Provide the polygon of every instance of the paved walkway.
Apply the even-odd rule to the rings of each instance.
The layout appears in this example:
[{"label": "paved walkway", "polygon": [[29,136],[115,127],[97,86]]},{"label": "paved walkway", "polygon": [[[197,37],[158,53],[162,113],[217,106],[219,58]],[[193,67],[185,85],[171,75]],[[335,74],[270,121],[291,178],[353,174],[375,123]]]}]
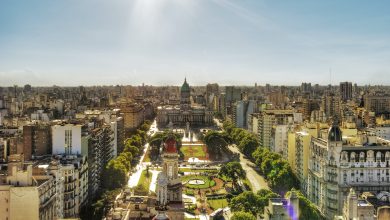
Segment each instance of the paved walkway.
[{"label": "paved walkway", "polygon": [[139,180],[141,176],[142,172],[145,168],[142,164],[138,164],[140,165],[137,165],[135,169],[136,169],[136,171],[132,173],[128,181],[128,186],[131,188],[137,186]]},{"label": "paved walkway", "polygon": [[263,176],[259,175],[252,167],[256,165],[249,160],[244,158],[244,156],[238,149],[235,145],[229,145],[229,149],[233,152],[235,153],[239,153],[240,157],[240,163],[242,167],[246,172],[246,175],[248,179],[252,185],[252,191],[255,192],[256,192],[261,189],[266,189],[270,190],[270,189],[266,181]]},{"label": "paved walkway", "polygon": [[151,183],[149,189],[150,191],[155,192],[156,192],[156,188],[157,180],[158,173],[162,172],[160,171],[154,170],[150,170],[148,171],[152,173],[152,178]]},{"label": "paved walkway", "polygon": [[[139,162],[135,168],[135,172],[134,172],[131,174],[127,184],[130,188],[133,187],[137,186],[137,185],[142,173],[142,171],[146,169],[146,166],[150,164],[150,162],[141,162],[143,161],[147,151],[149,147],[149,143],[147,143],[144,145],[144,149]],[[156,126],[156,119],[152,124],[150,129],[147,134],[151,134],[153,132],[157,132],[158,130]]]}]

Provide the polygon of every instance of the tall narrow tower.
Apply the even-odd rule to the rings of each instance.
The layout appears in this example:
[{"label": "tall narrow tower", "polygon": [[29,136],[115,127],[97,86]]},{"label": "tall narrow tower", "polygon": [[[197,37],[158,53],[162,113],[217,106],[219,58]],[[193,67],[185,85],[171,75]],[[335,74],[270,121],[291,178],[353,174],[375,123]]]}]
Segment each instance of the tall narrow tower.
[{"label": "tall narrow tower", "polygon": [[165,141],[164,146],[162,157],[163,161],[163,168],[162,172],[158,175],[157,180],[157,191],[156,189],[158,203],[162,206],[165,206],[169,204],[169,202],[182,202],[182,185],[180,177],[178,175],[178,160],[179,156],[177,150],[176,142],[175,138],[172,136]]},{"label": "tall narrow tower", "polygon": [[162,156],[163,158],[163,173],[167,176],[169,180],[173,180],[178,178],[178,154],[176,144],[174,137],[169,137],[165,142],[164,151]]}]

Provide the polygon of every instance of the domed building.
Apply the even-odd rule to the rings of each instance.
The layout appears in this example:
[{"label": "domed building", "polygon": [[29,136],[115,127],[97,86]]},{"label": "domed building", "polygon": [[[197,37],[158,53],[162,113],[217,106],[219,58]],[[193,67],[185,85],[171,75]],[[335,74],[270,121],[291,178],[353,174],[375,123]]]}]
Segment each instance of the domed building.
[{"label": "domed building", "polygon": [[333,123],[333,125],[329,128],[328,135],[328,142],[338,142],[342,141],[342,133],[340,128],[337,123]]},{"label": "domed building", "polygon": [[191,89],[186,79],[185,79],[183,84],[180,90],[180,105],[169,105],[159,106],[157,110],[157,122],[158,126],[163,127],[167,126],[167,125],[171,124],[175,126],[186,126],[187,122],[192,126],[198,126],[211,125],[213,118],[213,111],[207,110],[206,106],[192,105],[191,100]]},{"label": "domed building", "polygon": [[[306,166],[303,176],[306,181],[302,188],[308,197],[328,219],[334,219],[334,216],[344,215],[346,213],[344,209],[344,203],[338,201],[348,201],[351,187],[353,188],[352,196],[365,192],[376,193],[386,191],[390,191],[390,141],[379,142],[377,138],[369,133],[361,133],[354,137],[347,135],[343,137],[343,128],[339,127],[337,119],[333,122],[328,131],[320,135],[311,137],[310,144],[307,149],[309,156],[308,160],[304,161],[301,166]],[[355,210],[351,215],[357,213]]]},{"label": "domed building", "polygon": [[180,104],[181,109],[186,110],[190,110],[191,106],[190,88],[188,82],[187,84],[186,78],[181,88],[180,93],[181,93]]}]

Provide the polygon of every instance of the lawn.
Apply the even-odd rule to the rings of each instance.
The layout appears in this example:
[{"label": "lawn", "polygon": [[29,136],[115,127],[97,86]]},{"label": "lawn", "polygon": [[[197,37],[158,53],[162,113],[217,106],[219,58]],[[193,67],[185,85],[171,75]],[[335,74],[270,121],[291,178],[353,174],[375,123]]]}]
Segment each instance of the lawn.
[{"label": "lawn", "polygon": [[214,200],[208,199],[207,201],[211,209],[212,208],[213,210],[217,210],[219,208],[224,208],[228,206],[228,203],[226,199],[225,198],[223,199],[212,199]]},{"label": "lawn", "polygon": [[180,150],[183,154],[186,160],[187,159],[193,157],[203,160],[206,159],[206,150],[204,146],[196,146],[185,145],[181,146]]},{"label": "lawn", "polygon": [[144,159],[143,157],[143,162],[150,162],[151,161],[150,157],[150,153],[149,148],[145,154]]},{"label": "lawn", "polygon": [[[181,178],[182,182],[186,182],[185,186],[188,188],[197,189],[204,189],[212,187],[216,184],[214,180],[210,180],[207,176],[195,175],[188,175],[186,176],[182,176]],[[204,184],[192,184],[186,183],[191,180],[203,180],[204,182]]]},{"label": "lawn", "polygon": [[144,172],[143,170],[141,176],[137,185],[138,186],[142,185],[145,190],[149,191],[149,189],[152,179],[152,174],[149,170],[149,176],[147,176],[147,173],[145,169]]}]

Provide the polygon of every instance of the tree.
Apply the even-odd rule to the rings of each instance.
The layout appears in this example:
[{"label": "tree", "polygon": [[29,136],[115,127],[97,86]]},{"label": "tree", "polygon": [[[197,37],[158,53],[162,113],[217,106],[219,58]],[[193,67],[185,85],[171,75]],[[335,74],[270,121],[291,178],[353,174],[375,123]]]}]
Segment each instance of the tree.
[{"label": "tree", "polygon": [[275,191],[281,193],[285,192],[290,189],[296,187],[298,187],[298,180],[291,170],[291,168],[287,162],[285,162],[283,166],[279,169],[275,169],[270,173],[268,178],[271,186]]},{"label": "tree", "polygon": [[248,212],[256,216],[258,214],[262,214],[264,210],[264,208],[268,205],[270,197],[271,198],[277,198],[281,197],[277,194],[269,190],[264,189],[260,190],[256,193],[256,194],[250,191],[246,191],[231,199],[229,205],[232,209],[233,212],[238,211]]},{"label": "tree", "polygon": [[240,141],[238,147],[241,151],[242,152],[246,155],[250,157],[251,157],[252,153],[258,148],[259,144],[259,143],[255,137],[251,135],[247,135]]},{"label": "tree", "polygon": [[260,170],[265,176],[270,185],[276,192],[281,193],[285,192],[298,185],[298,181],[296,177],[293,173],[291,168],[288,162],[282,158],[280,154],[275,153],[271,152],[267,149],[261,147],[254,151],[252,155],[256,165],[260,168]]},{"label": "tree", "polygon": [[237,179],[244,178],[246,177],[246,173],[239,162],[230,162],[228,163],[223,165],[220,170],[219,173],[220,175],[225,176],[230,179],[232,180],[233,186],[234,187],[236,187],[237,183]]},{"label": "tree", "polygon": [[232,139],[237,143],[242,139],[243,139],[246,134],[247,136],[247,132],[243,129],[239,128],[234,128],[231,133]]},{"label": "tree", "polygon": [[130,168],[131,168],[131,164],[129,163],[132,161],[128,161],[125,156],[121,155],[119,155],[115,160],[117,161],[115,162],[121,163],[126,169],[126,173],[129,172]]},{"label": "tree", "polygon": [[175,138],[177,150],[180,152],[181,142],[182,137],[181,135],[177,133],[173,133],[169,131],[165,131],[163,132],[159,132],[155,134],[151,137],[149,141],[150,147],[150,156],[155,159],[159,156],[161,144],[165,142],[168,137],[172,136]]},{"label": "tree", "polygon": [[128,152],[132,154],[132,156],[136,157],[137,156],[139,155],[139,150],[138,148],[127,143],[126,143],[125,147],[124,152]]},{"label": "tree", "polygon": [[255,162],[259,167],[262,163],[262,162],[266,155],[268,155],[270,153],[268,149],[263,147],[261,147],[257,148],[252,154],[252,158],[256,161]]},{"label": "tree", "polygon": [[146,132],[147,131],[149,130],[152,123],[151,121],[147,120],[146,119],[142,125],[141,125],[139,129]]},{"label": "tree", "polygon": [[132,152],[128,151],[130,152],[123,152],[118,156],[123,156],[128,162],[132,161],[133,157],[133,156]]},{"label": "tree", "polygon": [[81,219],[102,219],[105,214],[104,211],[108,212],[110,206],[120,191],[120,189],[114,189],[116,190],[104,191],[102,195],[98,195],[98,199],[94,200],[91,206],[85,206],[81,209],[80,216]]},{"label": "tree", "polygon": [[269,190],[265,189],[260,189],[256,194],[258,198],[258,204],[260,211],[260,213],[263,213],[265,207],[268,206],[270,197],[271,198],[279,198],[280,196],[280,195]]},{"label": "tree", "polygon": [[246,212],[235,212],[232,217],[231,220],[256,220],[256,217],[250,213]]},{"label": "tree", "polygon": [[207,147],[209,153],[214,156],[214,155],[218,158],[224,150],[225,151],[226,151],[228,144],[227,140],[226,142],[226,138],[223,134],[216,131],[210,131],[208,132],[207,132],[203,139]]},{"label": "tree", "polygon": [[285,196],[287,198],[290,196],[291,192],[293,190],[295,190],[296,193],[299,200],[299,219],[316,219],[320,220],[325,219],[321,214],[314,204],[309,200],[299,191],[297,191],[294,189],[291,190],[291,191],[287,192]]},{"label": "tree", "polygon": [[259,206],[259,197],[251,191],[246,191],[242,193],[235,197],[230,200],[229,205],[231,208],[233,212],[239,211],[248,212],[254,215],[258,214],[256,213],[261,213],[263,207]]},{"label": "tree", "polygon": [[113,189],[121,187],[126,183],[127,177],[127,171],[126,166],[122,164],[122,162],[115,159],[113,159],[108,162],[107,166],[103,169],[103,184],[104,188],[109,189]]},{"label": "tree", "polygon": [[137,146],[135,147],[141,148],[143,144],[142,142],[143,142],[142,138],[141,136],[136,134],[137,135],[134,135],[130,138],[126,139],[126,140],[125,144],[128,145]]},{"label": "tree", "polygon": [[141,141],[142,145],[145,143],[147,136],[147,135],[146,131],[145,131],[138,129],[136,131],[136,135],[140,136],[141,137]]},{"label": "tree", "polygon": [[130,171],[131,167],[131,163],[132,159],[133,159],[132,154],[131,152],[123,152],[115,159],[121,162],[127,169],[127,172]]}]

